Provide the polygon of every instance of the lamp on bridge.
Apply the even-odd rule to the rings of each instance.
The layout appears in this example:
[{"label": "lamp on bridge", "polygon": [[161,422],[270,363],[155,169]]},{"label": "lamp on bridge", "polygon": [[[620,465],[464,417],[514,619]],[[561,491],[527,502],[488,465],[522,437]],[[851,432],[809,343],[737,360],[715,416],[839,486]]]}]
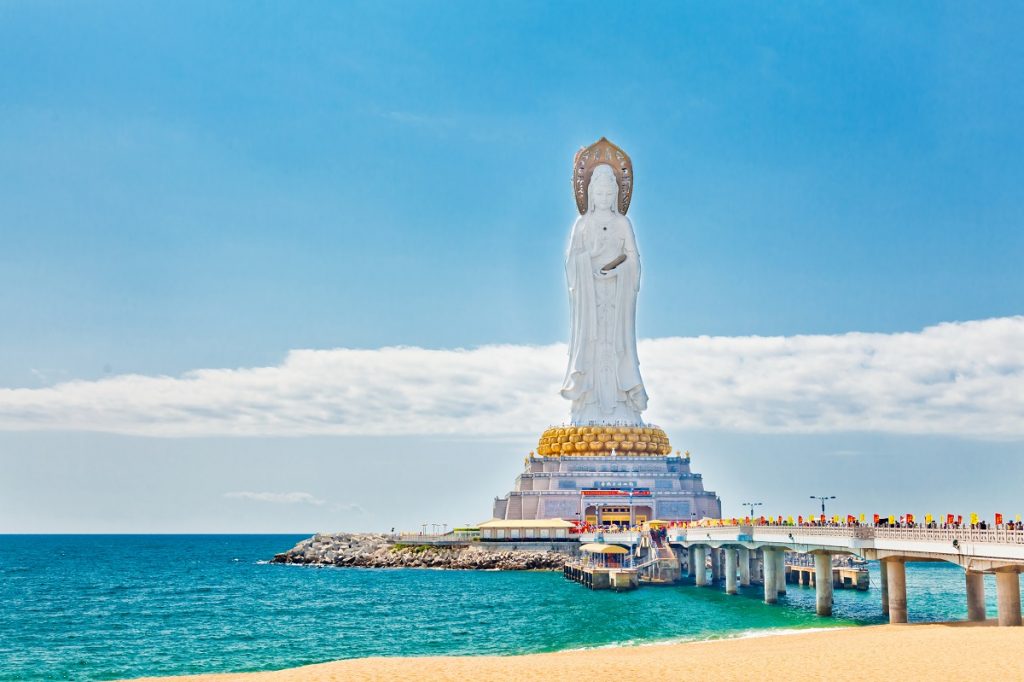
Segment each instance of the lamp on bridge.
[{"label": "lamp on bridge", "polygon": [[741,505],[743,507],[750,507],[750,517],[752,520],[755,516],[755,507],[764,505],[762,502],[742,502]]},{"label": "lamp on bridge", "polygon": [[826,513],[825,500],[831,500],[836,499],[836,496],[833,495],[829,496],[819,496],[811,495],[809,499],[815,499],[821,501],[821,513],[823,517]]}]

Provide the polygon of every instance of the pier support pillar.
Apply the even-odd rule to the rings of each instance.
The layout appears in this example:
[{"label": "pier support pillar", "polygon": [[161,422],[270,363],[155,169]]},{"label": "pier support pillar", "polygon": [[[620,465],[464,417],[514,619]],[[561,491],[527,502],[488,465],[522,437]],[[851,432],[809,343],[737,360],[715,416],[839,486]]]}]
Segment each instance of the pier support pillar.
[{"label": "pier support pillar", "polygon": [[816,597],[816,612],[818,616],[831,616],[833,604],[833,582],[832,559],[831,554],[823,553],[815,553],[814,558]]},{"label": "pier support pillar", "polygon": [[716,584],[720,582],[722,578],[721,553],[720,549],[716,548],[710,548],[711,556],[712,583]]},{"label": "pier support pillar", "polygon": [[778,594],[777,591],[777,571],[778,563],[776,559],[776,551],[769,549],[763,549],[764,579],[764,603],[771,604],[777,603]]},{"label": "pier support pillar", "polygon": [[908,623],[906,586],[905,563],[904,559],[890,559],[887,566],[889,615],[889,623],[894,624]]},{"label": "pier support pillar", "polygon": [[880,575],[881,598],[882,604],[882,615],[889,615],[888,589],[887,562],[883,560],[879,561]]},{"label": "pier support pillar", "polygon": [[1003,626],[1022,626],[1022,620],[1019,577],[1016,571],[996,572],[996,581],[998,612],[998,625]]},{"label": "pier support pillar", "polygon": [[753,569],[752,567],[753,574],[752,579],[759,583],[763,583],[764,575],[764,555],[763,550],[755,550],[755,553],[753,557]]},{"label": "pier support pillar", "polygon": [[985,621],[987,616],[986,611],[984,581],[983,574],[976,571],[966,570],[966,589],[968,621]]},{"label": "pier support pillar", "polygon": [[696,547],[692,545],[687,548],[687,573],[689,578],[695,579],[696,575]]},{"label": "pier support pillar", "polygon": [[750,585],[750,566],[751,562],[750,551],[746,548],[740,548],[738,551],[739,575],[740,579],[740,585],[745,587]]},{"label": "pier support pillar", "polygon": [[786,553],[784,549],[775,551],[776,570],[777,592],[778,596],[784,596],[786,593],[786,563],[785,565]]},{"label": "pier support pillar", "polygon": [[727,594],[737,594],[737,550],[733,548],[727,548],[724,550],[725,556],[725,590]]},{"label": "pier support pillar", "polygon": [[695,549],[694,565],[696,582],[697,586],[707,586],[708,580],[706,566],[706,557],[707,547],[698,545]]}]

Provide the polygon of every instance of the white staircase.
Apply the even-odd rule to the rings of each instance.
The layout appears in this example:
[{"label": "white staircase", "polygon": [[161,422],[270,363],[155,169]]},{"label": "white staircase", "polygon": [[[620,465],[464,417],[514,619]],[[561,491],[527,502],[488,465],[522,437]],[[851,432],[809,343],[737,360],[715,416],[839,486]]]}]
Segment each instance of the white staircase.
[{"label": "white staircase", "polygon": [[518,520],[523,518],[522,514],[523,510],[523,496],[512,493],[509,497],[505,518],[507,520]]}]

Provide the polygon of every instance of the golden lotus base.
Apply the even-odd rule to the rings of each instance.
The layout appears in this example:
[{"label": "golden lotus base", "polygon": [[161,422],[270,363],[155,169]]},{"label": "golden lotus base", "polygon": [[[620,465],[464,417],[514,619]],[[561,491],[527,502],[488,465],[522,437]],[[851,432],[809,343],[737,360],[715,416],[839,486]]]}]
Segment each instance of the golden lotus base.
[{"label": "golden lotus base", "polygon": [[541,456],[605,456],[615,454],[625,456],[647,455],[656,456],[669,455],[672,450],[668,437],[661,428],[650,426],[637,427],[623,426],[598,426],[587,426],[552,427],[546,430],[540,439],[536,453]]}]

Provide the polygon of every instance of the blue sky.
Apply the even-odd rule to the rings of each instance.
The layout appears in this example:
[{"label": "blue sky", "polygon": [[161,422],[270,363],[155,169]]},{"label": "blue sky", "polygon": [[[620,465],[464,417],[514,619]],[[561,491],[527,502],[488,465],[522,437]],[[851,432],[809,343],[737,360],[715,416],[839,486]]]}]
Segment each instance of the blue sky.
[{"label": "blue sky", "polygon": [[[574,208],[568,181],[575,149],[605,134],[632,154],[638,177],[631,215],[645,262],[637,329],[641,338],[915,332],[940,323],[1022,315],[1024,287],[1020,189],[1024,180],[1022,11],[1012,4],[907,3],[657,4],[640,8],[620,3],[305,3],[298,7],[244,3],[35,3],[0,3],[0,387],[33,389],[128,374],[176,376],[195,369],[276,366],[294,349],[366,348],[402,345],[441,349],[565,342],[568,316],[561,263]],[[71,448],[96,464],[95,480],[134,482],[116,453],[202,450],[217,462],[214,489],[233,492],[230,458],[210,439],[38,433],[22,424],[0,434],[0,457],[37,462],[7,485],[31,491]],[[909,432],[900,450],[924,463],[939,437],[946,452],[996,457],[1021,451],[1019,436],[998,442]],[[510,486],[526,444],[487,446],[489,469]],[[309,445],[323,463],[365,449],[339,434]],[[172,487],[152,496],[161,528],[202,528],[201,519],[174,524]],[[260,465],[269,474],[286,465],[290,439],[257,435],[252,446],[279,451]],[[734,432],[720,427],[718,441],[694,427],[673,437],[727,450]],[[33,516],[39,529],[68,529],[84,501],[51,517]],[[387,504],[362,503],[364,526],[392,526]],[[320,505],[293,530],[313,529],[334,519]],[[797,502],[805,485],[779,483],[776,498]],[[846,451],[847,430],[836,428],[825,451]],[[711,483],[729,504],[741,480]],[[277,519],[271,510],[249,516],[256,531]],[[112,513],[89,528],[126,528]],[[359,487],[354,481],[336,495],[343,508]],[[426,437],[417,447],[438,456],[445,447]],[[458,494],[461,518],[480,502]]]}]

